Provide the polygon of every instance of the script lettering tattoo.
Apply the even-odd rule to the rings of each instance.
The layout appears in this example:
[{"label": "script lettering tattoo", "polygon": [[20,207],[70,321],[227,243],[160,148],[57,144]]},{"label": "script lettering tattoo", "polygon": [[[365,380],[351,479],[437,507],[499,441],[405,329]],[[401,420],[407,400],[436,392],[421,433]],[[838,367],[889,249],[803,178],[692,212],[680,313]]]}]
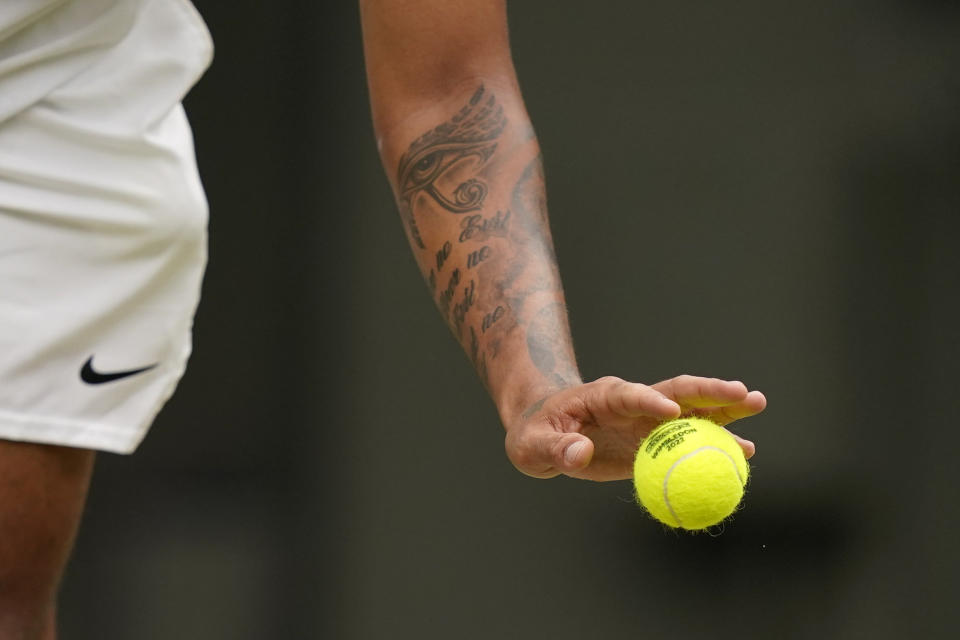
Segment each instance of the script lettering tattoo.
[{"label": "script lettering tattoo", "polygon": [[485,315],[482,321],[481,330],[484,333],[498,321],[502,318],[506,311],[502,305],[498,305],[494,311]]},{"label": "script lettering tattoo", "polygon": [[485,245],[480,250],[471,252],[467,257],[467,269],[473,268],[489,258],[492,252],[489,246]]},{"label": "script lettering tattoo", "polygon": [[482,84],[462,109],[450,120],[436,127],[413,142],[400,160],[397,179],[399,207],[414,243],[421,248],[425,248],[417,226],[415,209],[432,201],[449,212],[460,214],[480,209],[488,193],[488,186],[478,173],[486,164],[497,148],[497,139],[505,128],[507,121],[502,108]]},{"label": "script lettering tattoo", "polygon": [[506,237],[511,214],[509,210],[505,212],[498,211],[492,218],[485,218],[479,214],[471,215],[461,221],[461,230],[459,237],[460,243],[472,240],[484,241],[493,236],[500,237]]},{"label": "script lettering tattoo", "polygon": [[438,301],[438,305],[445,316],[449,310],[450,304],[456,291],[456,288],[460,281],[460,269],[455,269],[451,274],[448,284],[444,291],[442,292]]},{"label": "script lettering tattoo", "polygon": [[446,241],[440,250],[436,254],[436,265],[439,272],[442,268],[447,258],[449,257],[452,250],[452,246],[450,242]]},{"label": "script lettering tattoo", "polygon": [[469,284],[463,290],[463,296],[462,300],[454,305],[452,318],[456,334],[460,335],[462,325],[467,313],[474,303],[475,285],[475,281],[471,280]]},{"label": "script lettering tattoo", "polygon": [[432,268],[429,273],[428,280],[428,284],[431,294],[435,295],[436,291],[436,277],[435,273]]}]

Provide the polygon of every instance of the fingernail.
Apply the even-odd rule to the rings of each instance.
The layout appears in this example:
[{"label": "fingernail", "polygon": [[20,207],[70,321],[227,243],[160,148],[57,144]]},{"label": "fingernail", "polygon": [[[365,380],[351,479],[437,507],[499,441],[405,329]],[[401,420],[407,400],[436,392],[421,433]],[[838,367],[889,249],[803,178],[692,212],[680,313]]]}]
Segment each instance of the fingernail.
[{"label": "fingernail", "polygon": [[585,446],[585,442],[582,440],[578,440],[567,447],[564,453],[564,459],[569,464],[575,464]]}]

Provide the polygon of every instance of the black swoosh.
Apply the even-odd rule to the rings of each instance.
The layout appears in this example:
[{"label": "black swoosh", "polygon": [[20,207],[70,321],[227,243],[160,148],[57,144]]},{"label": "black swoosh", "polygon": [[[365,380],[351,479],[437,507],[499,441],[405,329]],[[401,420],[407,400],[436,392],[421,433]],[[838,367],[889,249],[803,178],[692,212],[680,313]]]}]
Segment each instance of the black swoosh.
[{"label": "black swoosh", "polygon": [[145,367],[124,371],[105,373],[95,371],[92,366],[93,356],[91,356],[84,364],[80,372],[80,377],[83,382],[93,385],[106,383],[141,373],[157,367],[157,363]]}]

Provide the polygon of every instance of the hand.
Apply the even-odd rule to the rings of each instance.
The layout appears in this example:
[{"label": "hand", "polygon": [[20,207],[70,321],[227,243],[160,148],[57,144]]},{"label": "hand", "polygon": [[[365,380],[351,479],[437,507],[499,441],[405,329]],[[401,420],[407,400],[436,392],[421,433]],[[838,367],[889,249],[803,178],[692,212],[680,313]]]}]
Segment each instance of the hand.
[{"label": "hand", "polygon": [[[749,391],[744,383],[684,375],[649,386],[630,382],[614,377],[605,377],[589,383],[563,389],[533,405],[513,424],[507,425],[506,448],[508,457],[521,472],[534,477],[547,478],[563,474],[577,478],[605,481],[631,478],[634,455],[642,439],[661,422],[684,415],[704,416],[722,425],[760,413],[766,407],[766,398],[758,391]],[[748,459],[756,449],[752,442],[735,436]]]}]

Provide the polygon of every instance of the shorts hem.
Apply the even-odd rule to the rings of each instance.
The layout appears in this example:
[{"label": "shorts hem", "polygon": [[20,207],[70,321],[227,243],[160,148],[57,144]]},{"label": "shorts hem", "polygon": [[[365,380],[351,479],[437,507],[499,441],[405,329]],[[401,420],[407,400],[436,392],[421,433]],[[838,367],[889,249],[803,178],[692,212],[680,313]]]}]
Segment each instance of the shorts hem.
[{"label": "shorts hem", "polygon": [[146,429],[138,429],[120,428],[98,423],[84,422],[58,418],[25,416],[0,410],[0,440],[7,440],[90,449],[120,454],[132,454],[146,435]]}]

